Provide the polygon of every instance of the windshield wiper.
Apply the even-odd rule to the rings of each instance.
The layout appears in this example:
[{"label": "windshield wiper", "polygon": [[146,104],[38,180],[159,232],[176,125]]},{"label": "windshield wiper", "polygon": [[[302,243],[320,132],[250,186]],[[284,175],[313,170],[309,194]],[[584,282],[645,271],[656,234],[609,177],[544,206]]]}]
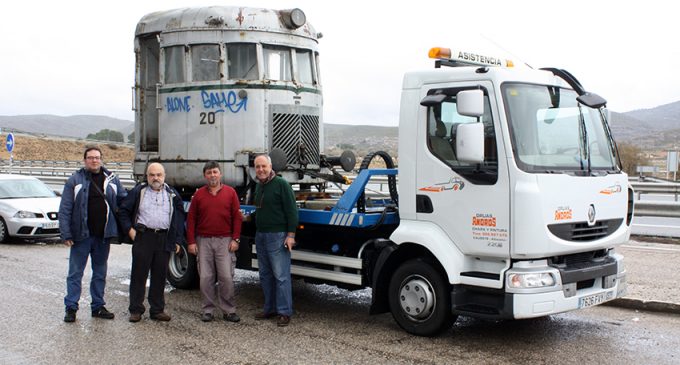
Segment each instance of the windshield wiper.
[{"label": "windshield wiper", "polygon": [[[579,111],[579,123],[581,132],[583,151],[586,155],[587,165],[587,172],[589,176],[591,173],[591,163],[589,145],[588,141],[588,137],[586,128],[585,119],[582,111],[582,107],[580,103],[577,104]],[[583,162],[581,158],[580,165],[583,170]]]},{"label": "windshield wiper", "polygon": [[621,172],[621,168],[622,164],[620,158],[617,145],[613,138],[613,136],[605,113],[604,112],[604,106],[598,109],[601,118],[603,122],[606,135],[610,145],[610,149],[619,165],[615,166],[615,173]]}]

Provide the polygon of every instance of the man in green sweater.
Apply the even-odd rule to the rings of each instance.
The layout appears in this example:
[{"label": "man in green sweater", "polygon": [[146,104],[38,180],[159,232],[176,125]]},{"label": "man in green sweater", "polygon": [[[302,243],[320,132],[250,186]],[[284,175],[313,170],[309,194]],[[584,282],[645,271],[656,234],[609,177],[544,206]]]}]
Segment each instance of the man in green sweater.
[{"label": "man in green sweater", "polygon": [[270,157],[264,154],[256,157],[254,162],[258,183],[255,193],[256,217],[256,234],[255,239],[257,254],[260,280],[264,295],[264,306],[263,311],[254,317],[259,320],[277,317],[277,326],[282,327],[289,325],[292,312],[291,264],[291,252],[295,243],[295,235],[298,222],[298,214],[295,197],[292,189],[288,182],[274,173]]}]

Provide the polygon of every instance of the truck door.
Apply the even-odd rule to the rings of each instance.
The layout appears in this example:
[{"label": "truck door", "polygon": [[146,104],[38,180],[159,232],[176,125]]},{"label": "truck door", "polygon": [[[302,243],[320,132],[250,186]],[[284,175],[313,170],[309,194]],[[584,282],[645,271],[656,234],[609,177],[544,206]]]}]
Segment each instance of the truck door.
[{"label": "truck door", "polygon": [[[509,196],[507,167],[502,163],[505,159],[499,125],[499,116],[491,83],[451,85],[433,87],[429,85],[421,90],[421,97],[434,94],[445,94],[446,98],[441,103],[427,107],[419,114],[416,186],[417,220],[433,222],[446,232],[449,237],[464,254],[488,257],[507,257],[509,253]],[[457,128],[463,123],[484,123],[484,161],[480,164],[471,164],[458,160],[456,152]],[[458,114],[456,106],[456,96],[459,91],[481,88],[484,92],[484,114],[479,119]]]}]

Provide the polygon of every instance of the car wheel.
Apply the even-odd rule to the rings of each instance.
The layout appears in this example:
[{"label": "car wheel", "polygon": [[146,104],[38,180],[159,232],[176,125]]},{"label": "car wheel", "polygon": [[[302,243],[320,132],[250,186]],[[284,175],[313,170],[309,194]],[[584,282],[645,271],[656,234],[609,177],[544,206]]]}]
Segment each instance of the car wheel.
[{"label": "car wheel", "polygon": [[6,224],[4,220],[5,219],[0,218],[0,243],[6,243],[9,239],[10,238],[8,232]]},{"label": "car wheel", "polygon": [[179,253],[172,252],[170,256],[167,279],[170,284],[176,288],[181,289],[192,289],[197,288],[199,283],[196,256],[189,254],[185,245],[180,245],[180,249]]},{"label": "car wheel", "polygon": [[457,317],[451,311],[451,305],[450,286],[444,274],[436,268],[434,264],[421,258],[404,262],[396,271],[390,281],[388,294],[390,307],[393,317],[400,326],[409,333],[421,336],[433,336],[451,327]]}]

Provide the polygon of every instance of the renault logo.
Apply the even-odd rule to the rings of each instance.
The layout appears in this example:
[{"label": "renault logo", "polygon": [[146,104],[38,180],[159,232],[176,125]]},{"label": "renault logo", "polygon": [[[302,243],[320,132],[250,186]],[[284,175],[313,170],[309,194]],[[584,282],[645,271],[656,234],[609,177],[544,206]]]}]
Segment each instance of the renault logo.
[{"label": "renault logo", "polygon": [[589,206],[588,213],[588,224],[592,226],[593,225],[595,224],[596,216],[596,211],[593,203]]}]

